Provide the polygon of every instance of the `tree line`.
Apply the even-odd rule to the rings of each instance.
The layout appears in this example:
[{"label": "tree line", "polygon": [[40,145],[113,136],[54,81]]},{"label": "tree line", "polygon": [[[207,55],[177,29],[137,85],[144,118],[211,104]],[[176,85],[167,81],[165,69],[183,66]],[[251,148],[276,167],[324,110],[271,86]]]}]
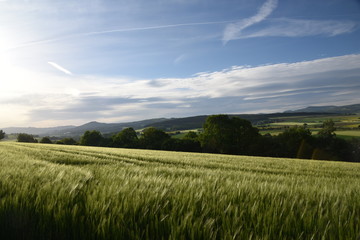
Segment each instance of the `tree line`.
[{"label": "tree line", "polygon": [[[149,127],[143,130],[140,137],[133,128],[126,128],[121,131],[109,137],[104,136],[97,130],[87,131],[83,134],[78,142],[71,138],[66,138],[56,141],[57,144],[111,147],[178,151],[214,153],[257,156],[312,159],[360,162],[360,143],[359,139],[345,140],[337,137],[335,133],[335,123],[331,120],[324,121],[322,129],[316,135],[312,135],[311,131],[306,126],[296,126],[288,128],[277,136],[273,136],[269,134],[261,135],[256,127],[253,127],[250,121],[236,117],[231,117],[227,115],[212,115],[207,118],[203,126],[203,132],[199,134],[195,132],[190,131],[182,138],[173,138],[163,130],[152,127]],[[26,134],[18,134],[18,142],[38,142],[33,136]],[[39,143],[53,143],[49,137],[43,137]]]}]

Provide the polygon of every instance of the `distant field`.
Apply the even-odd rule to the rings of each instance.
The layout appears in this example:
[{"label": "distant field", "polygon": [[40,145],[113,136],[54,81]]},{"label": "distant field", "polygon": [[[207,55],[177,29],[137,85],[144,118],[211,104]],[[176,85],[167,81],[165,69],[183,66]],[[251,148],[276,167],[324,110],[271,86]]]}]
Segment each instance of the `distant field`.
[{"label": "distant field", "polygon": [[[339,137],[346,139],[356,138],[360,138],[360,130],[346,130],[342,131],[335,131],[336,135]],[[263,135],[267,134],[268,133],[274,136],[278,135],[284,131],[279,129],[277,130],[262,130],[259,132]],[[314,136],[318,133],[318,130],[316,130],[310,129],[310,130]]]},{"label": "distant field", "polygon": [[181,239],[357,239],[360,235],[360,164],[352,163],[223,155],[209,154],[99,148],[88,147],[0,142],[0,239]]},{"label": "distant field", "polygon": [[298,126],[304,126],[304,124],[307,124],[307,128],[311,131],[314,136],[321,129],[322,123],[326,120],[333,120],[337,129],[340,129],[336,133],[340,138],[348,139],[360,137],[360,116],[358,113],[357,115],[353,115],[325,116],[308,116],[282,117],[278,117],[271,119],[275,122],[259,126],[260,132],[262,135],[269,133],[274,136],[279,134],[289,127]]},{"label": "distant field", "polygon": [[[275,123],[272,123],[269,125],[273,126],[271,125],[276,126],[303,126],[304,124],[305,123],[295,122],[279,122]],[[315,125],[319,125],[319,123],[307,123],[307,125],[311,126]]]}]

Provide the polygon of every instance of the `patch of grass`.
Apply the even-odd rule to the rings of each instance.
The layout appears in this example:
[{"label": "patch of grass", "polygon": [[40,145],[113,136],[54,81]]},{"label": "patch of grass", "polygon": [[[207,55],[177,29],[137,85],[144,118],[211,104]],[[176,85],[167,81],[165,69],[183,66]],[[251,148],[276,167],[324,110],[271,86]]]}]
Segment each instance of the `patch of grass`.
[{"label": "patch of grass", "polygon": [[0,239],[191,239],[356,239],[360,232],[360,164],[352,163],[224,155],[192,153],[182,153],[142,150],[100,148],[76,146],[50,145],[1,142],[0,147]]}]

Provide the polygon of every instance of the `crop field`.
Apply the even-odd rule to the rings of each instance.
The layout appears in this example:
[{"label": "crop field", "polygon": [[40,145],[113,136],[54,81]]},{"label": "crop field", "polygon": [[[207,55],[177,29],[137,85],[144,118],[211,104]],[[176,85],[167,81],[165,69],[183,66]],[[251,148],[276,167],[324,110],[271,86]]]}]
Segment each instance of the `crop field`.
[{"label": "crop field", "polygon": [[0,239],[358,239],[360,235],[360,164],[352,163],[224,155],[102,148],[73,146],[1,142],[0,147]]},{"label": "crop field", "polygon": [[268,133],[275,136],[281,133],[286,129],[290,127],[299,126],[304,126],[305,123],[307,128],[311,131],[313,135],[316,135],[318,131],[322,128],[322,125],[325,120],[333,120],[337,129],[336,133],[338,137],[345,139],[351,140],[353,138],[360,138],[360,114],[355,115],[345,115],[325,116],[309,116],[283,117],[278,117],[272,118],[273,122],[266,125],[262,125],[258,126],[261,134],[266,134]]}]

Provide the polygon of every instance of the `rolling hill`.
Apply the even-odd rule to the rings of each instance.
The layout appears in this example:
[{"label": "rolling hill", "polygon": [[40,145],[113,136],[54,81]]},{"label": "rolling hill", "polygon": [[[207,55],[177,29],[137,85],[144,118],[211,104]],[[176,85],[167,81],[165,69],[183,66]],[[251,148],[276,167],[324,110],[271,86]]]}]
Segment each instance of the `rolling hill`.
[{"label": "rolling hill", "polygon": [[[78,126],[64,126],[48,128],[36,128],[30,127],[26,128],[12,127],[3,129],[7,134],[18,133],[25,133],[42,136],[60,136],[58,137],[72,136],[76,137],[82,135],[87,130],[98,130],[104,134],[108,134],[118,132],[127,127],[131,127],[135,129],[140,129],[151,126],[168,131],[202,128],[203,125],[208,115],[202,115],[198,116],[194,116],[179,118],[169,118],[171,119],[164,118],[148,119],[140,121],[121,123],[102,123],[94,121]],[[360,113],[360,104],[352,104],[354,105],[338,106],[311,106],[303,109],[286,111],[282,113],[260,114],[234,114],[230,116],[236,116],[251,121],[253,125],[256,125],[271,122],[271,118],[286,117],[292,117],[308,115],[311,116],[320,115],[351,114]]]}]

